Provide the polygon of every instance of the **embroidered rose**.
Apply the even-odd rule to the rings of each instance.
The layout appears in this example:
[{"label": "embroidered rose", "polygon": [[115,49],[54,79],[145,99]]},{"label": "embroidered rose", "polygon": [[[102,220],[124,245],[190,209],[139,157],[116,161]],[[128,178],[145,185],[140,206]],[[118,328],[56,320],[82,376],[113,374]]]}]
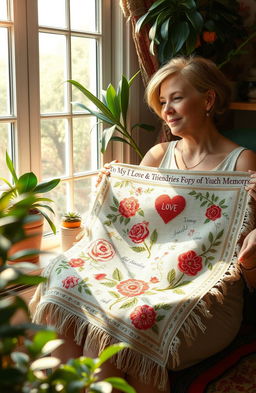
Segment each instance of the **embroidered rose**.
[{"label": "embroidered rose", "polygon": [[192,250],[191,250],[187,252],[179,255],[178,258],[178,266],[179,270],[187,275],[191,276],[195,276],[202,268],[202,257],[196,254],[196,252]]},{"label": "embroidered rose", "polygon": [[130,318],[132,323],[137,329],[146,330],[150,328],[155,324],[156,320],[156,313],[153,307],[147,305],[143,305],[135,308],[131,314],[130,313]]},{"label": "embroidered rose", "polygon": [[139,208],[139,204],[137,199],[133,197],[128,197],[130,198],[125,198],[120,202],[119,209],[120,214],[125,217],[131,217],[135,215]]},{"label": "embroidered rose", "polygon": [[116,287],[116,288],[118,291],[120,293],[125,296],[130,297],[137,296],[143,294],[149,287],[147,283],[145,281],[133,279],[127,279],[129,280],[121,281]]},{"label": "embroidered rose", "polygon": [[83,259],[79,258],[75,258],[71,259],[68,263],[71,267],[82,267],[84,265],[85,261]]},{"label": "embroidered rose", "polygon": [[96,280],[101,280],[105,278],[106,276],[106,274],[102,273],[98,273],[100,274],[95,274],[94,276]]},{"label": "embroidered rose", "polygon": [[216,205],[210,205],[212,206],[208,207],[205,214],[207,218],[213,221],[221,217],[222,211],[220,207]]},{"label": "embroidered rose", "polygon": [[63,288],[64,287],[67,289],[75,287],[78,284],[79,278],[75,276],[70,276],[66,277],[63,281],[62,279]]},{"label": "embroidered rose", "polygon": [[143,222],[133,225],[128,234],[128,235],[133,242],[136,243],[142,243],[149,234],[149,232],[148,227],[149,223],[144,221]]},{"label": "embroidered rose", "polygon": [[156,277],[151,277],[150,282],[153,283],[158,283],[159,281],[160,280]]},{"label": "embroidered rose", "polygon": [[99,239],[91,243],[91,244],[88,249],[88,255],[93,259],[97,261],[106,261],[110,260],[114,257],[115,253],[115,251],[111,243],[104,239]]}]

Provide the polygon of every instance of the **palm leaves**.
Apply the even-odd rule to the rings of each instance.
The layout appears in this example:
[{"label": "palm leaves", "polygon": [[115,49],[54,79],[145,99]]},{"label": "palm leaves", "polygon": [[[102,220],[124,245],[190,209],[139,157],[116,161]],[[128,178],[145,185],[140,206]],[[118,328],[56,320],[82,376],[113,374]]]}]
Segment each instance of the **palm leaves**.
[{"label": "palm leaves", "polygon": [[105,152],[110,141],[115,141],[125,143],[129,145],[136,152],[140,158],[144,158],[140,149],[132,135],[132,131],[137,127],[150,131],[154,130],[154,127],[142,123],[133,125],[129,130],[127,124],[128,110],[129,106],[130,88],[134,80],[139,73],[138,71],[129,81],[123,76],[119,83],[117,91],[111,83],[108,85],[107,90],[102,92],[102,101],[94,95],[91,92],[78,82],[74,80],[68,80],[73,86],[81,91],[83,95],[93,103],[98,110],[94,110],[83,104],[78,102],[72,102],[73,105],[76,105],[89,112],[102,122],[108,126],[103,131],[100,143],[101,143],[101,153]]}]

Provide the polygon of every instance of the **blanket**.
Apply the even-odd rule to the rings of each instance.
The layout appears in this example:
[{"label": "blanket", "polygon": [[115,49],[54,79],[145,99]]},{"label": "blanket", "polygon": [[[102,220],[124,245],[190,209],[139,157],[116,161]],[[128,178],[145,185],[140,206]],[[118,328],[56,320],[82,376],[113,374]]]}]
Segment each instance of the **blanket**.
[{"label": "blanket", "polygon": [[207,297],[214,296],[221,302],[225,293],[226,282],[238,279],[241,273],[236,262],[239,238],[249,225],[248,195],[244,188],[249,180],[249,175],[242,172],[212,172],[168,170],[123,164],[112,164],[110,177],[104,177],[96,194],[94,202],[86,221],[86,229],[84,237],[68,251],[58,256],[46,267],[44,274],[49,280],[39,287],[32,302],[36,307],[33,321],[44,324],[49,314],[59,332],[64,332],[73,322],[75,338],[78,343],[83,342],[86,348],[102,349],[115,342],[122,341],[128,343],[130,347],[116,355],[114,360],[118,368],[138,374],[142,381],[147,382],[149,375],[154,375],[156,384],[162,389],[168,378],[167,368],[170,363],[179,364],[178,351],[181,335],[189,341],[195,337],[197,329],[205,330],[204,319],[211,316]]}]

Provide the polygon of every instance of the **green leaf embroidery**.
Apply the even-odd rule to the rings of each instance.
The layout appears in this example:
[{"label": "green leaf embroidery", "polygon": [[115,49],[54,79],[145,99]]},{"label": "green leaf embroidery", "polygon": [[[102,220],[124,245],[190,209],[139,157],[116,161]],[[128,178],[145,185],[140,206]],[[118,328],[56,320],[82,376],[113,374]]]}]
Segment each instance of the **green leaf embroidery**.
[{"label": "green leaf embroidery", "polygon": [[116,298],[120,298],[120,295],[116,292],[112,291],[108,291],[108,293],[112,296]]},{"label": "green leaf embroidery", "polygon": [[112,275],[113,279],[118,280],[116,281],[121,281],[122,279],[122,275],[121,271],[117,268],[116,268],[113,273]]},{"label": "green leaf embroidery", "polygon": [[132,250],[136,252],[142,252],[146,250],[146,248],[144,247],[131,247]]},{"label": "green leaf embroidery", "polygon": [[167,279],[170,285],[172,285],[175,279],[176,273],[175,274],[175,269],[171,269],[168,273],[167,275]]},{"label": "green leaf embroidery", "polygon": [[129,308],[136,305],[138,301],[138,300],[135,296],[133,299],[126,302],[121,305],[120,308]]},{"label": "green leaf embroidery", "polygon": [[150,242],[152,246],[155,242],[156,243],[158,236],[156,229],[152,232],[152,233],[150,237]]}]

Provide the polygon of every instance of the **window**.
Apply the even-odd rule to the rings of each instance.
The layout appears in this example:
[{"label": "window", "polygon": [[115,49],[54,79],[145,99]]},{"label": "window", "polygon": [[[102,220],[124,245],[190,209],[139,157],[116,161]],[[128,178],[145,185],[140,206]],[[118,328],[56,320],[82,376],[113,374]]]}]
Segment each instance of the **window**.
[{"label": "window", "polygon": [[71,79],[77,80],[99,96],[104,80],[109,82],[111,77],[111,52],[110,47],[111,39],[110,22],[112,1],[106,0],[0,0],[0,160],[1,176],[8,177],[5,162],[5,151],[8,150],[20,174],[32,170],[42,180],[58,177],[62,179],[61,184],[48,196],[55,201],[56,223],[66,210],[76,210],[84,214],[90,202],[90,194],[94,173],[101,164],[99,150],[100,127],[94,117],[70,103],[85,100],[66,80]]}]

